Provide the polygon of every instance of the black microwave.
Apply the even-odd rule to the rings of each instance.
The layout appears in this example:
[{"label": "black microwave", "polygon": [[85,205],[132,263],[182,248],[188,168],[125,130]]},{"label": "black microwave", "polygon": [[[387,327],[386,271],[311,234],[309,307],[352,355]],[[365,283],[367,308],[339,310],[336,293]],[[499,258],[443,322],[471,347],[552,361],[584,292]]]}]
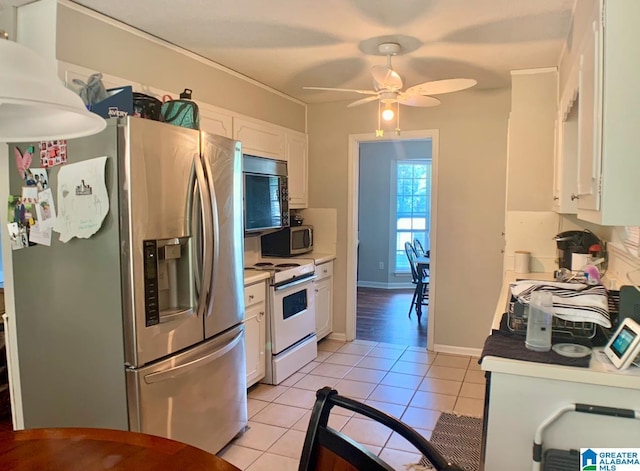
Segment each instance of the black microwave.
[{"label": "black microwave", "polygon": [[287,175],[287,162],[247,155],[243,155],[244,202],[244,229],[246,233],[261,233],[280,229],[289,225],[289,213]]},{"label": "black microwave", "polygon": [[299,225],[285,228],[279,231],[266,234],[261,237],[261,252],[263,256],[288,257],[303,254],[309,252],[313,249],[313,227],[308,225]]}]

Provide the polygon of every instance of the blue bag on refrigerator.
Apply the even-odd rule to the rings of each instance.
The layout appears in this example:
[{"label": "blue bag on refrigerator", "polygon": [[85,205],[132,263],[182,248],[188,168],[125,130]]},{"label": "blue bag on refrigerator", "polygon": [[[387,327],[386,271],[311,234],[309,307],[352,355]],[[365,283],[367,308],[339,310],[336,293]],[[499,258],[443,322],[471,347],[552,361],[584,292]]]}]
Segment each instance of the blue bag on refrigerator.
[{"label": "blue bag on refrigerator", "polygon": [[185,89],[180,95],[180,99],[166,101],[162,104],[161,111],[161,121],[180,126],[192,129],[199,130],[199,112],[197,104],[191,100],[192,89]]}]

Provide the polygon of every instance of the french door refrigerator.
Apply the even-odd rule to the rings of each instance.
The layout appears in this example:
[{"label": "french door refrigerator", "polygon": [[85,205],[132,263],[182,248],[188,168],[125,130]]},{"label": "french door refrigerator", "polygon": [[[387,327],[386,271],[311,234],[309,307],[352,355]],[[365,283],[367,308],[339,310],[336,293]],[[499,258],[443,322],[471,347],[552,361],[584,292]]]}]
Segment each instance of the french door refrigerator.
[{"label": "french door refrigerator", "polygon": [[[13,251],[15,315],[16,334],[24,427],[91,427],[129,429],[179,440],[216,453],[247,424],[243,316],[243,254],[241,153],[239,141],[136,117],[110,121],[106,130],[96,136],[68,141],[68,164],[107,155],[105,179],[109,197],[109,211],[99,231],[89,238],[60,242],[55,231],[51,246],[37,245]],[[23,184],[15,163],[11,162],[11,194],[20,194]],[[56,196],[58,167],[49,168],[49,184]],[[28,144],[10,144],[10,154],[16,146],[23,151]]]}]

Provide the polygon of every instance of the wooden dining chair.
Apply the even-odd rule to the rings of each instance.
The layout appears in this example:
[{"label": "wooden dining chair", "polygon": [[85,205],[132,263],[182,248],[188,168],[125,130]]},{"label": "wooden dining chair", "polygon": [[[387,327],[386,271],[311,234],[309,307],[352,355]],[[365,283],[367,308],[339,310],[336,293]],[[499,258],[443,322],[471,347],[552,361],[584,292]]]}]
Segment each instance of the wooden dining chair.
[{"label": "wooden dining chair", "polygon": [[414,248],[416,253],[418,257],[423,256],[429,257],[430,255],[430,250],[425,250],[422,244],[418,238],[414,238],[413,243]]},{"label": "wooden dining chair", "polygon": [[333,407],[338,407],[357,413],[382,424],[405,439],[432,464],[435,470],[440,471],[448,470],[453,471],[459,471],[463,469],[445,459],[432,444],[413,429],[401,421],[364,403],[339,395],[337,391],[328,387],[324,387],[316,392],[316,401],[313,408],[305,439],[298,471],[391,471],[395,469],[360,443],[328,426],[329,415]]},{"label": "wooden dining chair", "polygon": [[415,308],[418,318],[418,322],[420,322],[422,314],[422,306],[428,305],[429,272],[419,271],[416,262],[417,255],[416,250],[410,242],[405,242],[405,252],[407,256],[412,276],[412,282],[415,287],[408,315],[410,319],[412,310]]}]

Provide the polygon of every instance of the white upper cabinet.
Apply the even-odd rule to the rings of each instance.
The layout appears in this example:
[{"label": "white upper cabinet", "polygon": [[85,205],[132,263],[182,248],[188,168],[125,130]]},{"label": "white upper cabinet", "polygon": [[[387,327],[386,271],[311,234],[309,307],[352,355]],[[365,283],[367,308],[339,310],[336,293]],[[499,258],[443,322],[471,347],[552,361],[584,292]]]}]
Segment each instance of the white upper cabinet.
[{"label": "white upper cabinet", "polygon": [[285,133],[282,128],[244,118],[233,117],[233,138],[241,141],[242,145],[243,153],[256,156],[280,160],[286,160],[285,153]]},{"label": "white upper cabinet", "polygon": [[308,155],[307,138],[306,134],[290,131],[286,131],[286,159],[288,163],[289,203],[291,209],[307,208],[308,204]]},{"label": "white upper cabinet", "polygon": [[198,105],[200,117],[200,130],[210,133],[230,138],[233,138],[232,121],[232,116],[230,113],[226,113],[220,109],[205,103],[198,102]]},{"label": "white upper cabinet", "polygon": [[560,99],[558,117],[556,124],[556,150],[554,166],[554,175],[553,206],[554,211],[565,214],[577,214],[577,179],[578,141],[578,117],[579,113],[578,92],[578,66],[576,65],[569,76],[563,95]]},{"label": "white upper cabinet", "polygon": [[601,66],[601,25],[596,11],[582,44],[579,60],[580,65],[579,80],[579,135],[578,146],[579,156],[577,170],[577,197],[579,198],[578,207],[582,209],[598,210],[600,201],[598,188],[600,180],[600,150],[599,145],[601,133],[600,127],[601,117],[599,104],[601,97],[599,70]]},{"label": "white upper cabinet", "polygon": [[627,226],[640,225],[640,212],[637,205],[640,200],[640,133],[637,126],[640,121],[640,94],[637,90],[637,78],[640,74],[640,56],[629,49],[629,45],[638,43],[640,36],[637,20],[640,16],[640,2],[636,0],[599,0],[593,13],[592,22],[581,45],[579,84],[579,122],[577,184],[577,200],[578,218],[598,224]]}]

